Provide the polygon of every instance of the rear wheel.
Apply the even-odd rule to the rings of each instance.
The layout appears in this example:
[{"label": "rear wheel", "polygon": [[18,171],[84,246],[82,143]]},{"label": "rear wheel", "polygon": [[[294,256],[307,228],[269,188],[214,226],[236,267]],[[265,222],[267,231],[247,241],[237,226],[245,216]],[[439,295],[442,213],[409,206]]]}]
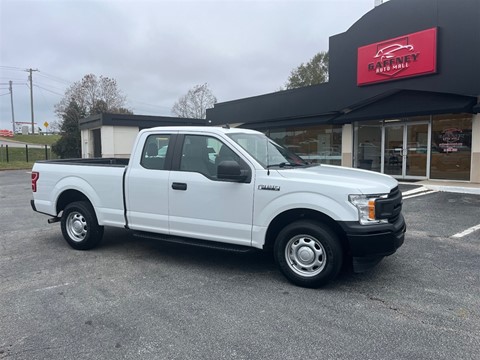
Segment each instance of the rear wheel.
[{"label": "rear wheel", "polygon": [[282,273],[293,283],[300,286],[316,288],[322,286],[336,277],[341,269],[343,258],[342,248],[337,235],[329,228],[322,224],[305,220],[301,220],[288,225],[278,234],[275,244],[274,251],[275,259]]},{"label": "rear wheel", "polygon": [[69,245],[73,248],[79,250],[87,250],[96,246],[101,240],[103,236],[104,228],[98,225],[98,222],[94,211],[90,203],[85,201],[78,201],[67,205],[63,212],[61,223],[62,234]]}]

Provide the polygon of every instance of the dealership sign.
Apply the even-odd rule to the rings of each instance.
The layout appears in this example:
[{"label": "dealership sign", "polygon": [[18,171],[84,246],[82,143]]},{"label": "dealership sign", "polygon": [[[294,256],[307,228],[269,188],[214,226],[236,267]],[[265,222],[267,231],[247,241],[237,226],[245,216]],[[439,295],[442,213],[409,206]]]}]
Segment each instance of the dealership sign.
[{"label": "dealership sign", "polygon": [[437,28],[430,29],[372,44],[358,48],[357,71],[357,85],[361,86],[369,84],[394,80],[410,77],[436,73],[437,69],[436,57],[437,53],[436,47],[437,43]]}]

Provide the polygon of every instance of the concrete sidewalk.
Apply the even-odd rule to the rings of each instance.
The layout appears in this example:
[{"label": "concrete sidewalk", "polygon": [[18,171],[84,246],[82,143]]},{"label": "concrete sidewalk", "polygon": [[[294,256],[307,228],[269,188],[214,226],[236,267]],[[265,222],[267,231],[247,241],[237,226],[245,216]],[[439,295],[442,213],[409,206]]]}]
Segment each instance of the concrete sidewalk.
[{"label": "concrete sidewalk", "polygon": [[456,181],[430,180],[423,180],[425,181],[411,182],[398,182],[401,184],[416,185],[425,187],[425,188],[437,191],[448,192],[463,193],[480,195],[480,183],[472,183]]}]

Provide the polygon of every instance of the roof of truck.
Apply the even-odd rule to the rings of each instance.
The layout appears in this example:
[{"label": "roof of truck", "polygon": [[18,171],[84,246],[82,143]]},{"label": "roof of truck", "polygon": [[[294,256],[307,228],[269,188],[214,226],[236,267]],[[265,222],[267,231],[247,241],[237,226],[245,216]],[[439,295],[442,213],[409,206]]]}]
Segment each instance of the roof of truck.
[{"label": "roof of truck", "polygon": [[142,132],[155,132],[159,131],[166,132],[195,132],[202,133],[200,132],[221,134],[236,133],[247,133],[258,134],[259,132],[254,130],[239,128],[232,127],[206,126],[164,126],[158,127],[150,128],[142,130]]}]

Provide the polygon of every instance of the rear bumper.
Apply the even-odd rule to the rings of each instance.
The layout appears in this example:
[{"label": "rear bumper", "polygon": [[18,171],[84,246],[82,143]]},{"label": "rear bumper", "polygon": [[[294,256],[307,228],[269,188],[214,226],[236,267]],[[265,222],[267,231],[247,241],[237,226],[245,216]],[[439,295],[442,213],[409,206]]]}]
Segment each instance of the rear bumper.
[{"label": "rear bumper", "polygon": [[363,271],[375,265],[385,256],[393,254],[403,244],[406,228],[404,217],[400,215],[395,223],[372,225],[369,226],[361,225],[357,222],[341,222],[340,224],[345,232],[349,245],[355,271]]},{"label": "rear bumper", "polygon": [[50,216],[56,216],[51,214],[50,214],[46,212],[40,211],[38,210],[34,199],[31,199],[30,202],[31,206],[33,211],[38,212],[38,213]]}]

